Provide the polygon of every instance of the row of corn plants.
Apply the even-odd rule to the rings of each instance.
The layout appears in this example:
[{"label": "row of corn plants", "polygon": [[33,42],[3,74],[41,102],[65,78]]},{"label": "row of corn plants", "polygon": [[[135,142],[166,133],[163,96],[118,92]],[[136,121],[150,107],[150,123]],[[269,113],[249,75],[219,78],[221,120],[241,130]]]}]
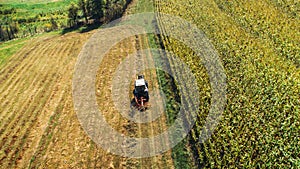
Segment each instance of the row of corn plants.
[{"label": "row of corn plants", "polygon": [[220,9],[226,13],[231,16],[234,21],[248,32],[255,36],[267,41],[272,46],[274,51],[276,51],[278,55],[292,61],[298,67],[300,67],[300,47],[299,43],[300,35],[300,22],[299,18],[293,18],[288,15],[282,11],[276,8],[271,2],[263,0],[253,1],[227,1],[215,0]]},{"label": "row of corn plants", "polygon": [[289,15],[294,18],[298,18],[299,20],[300,16],[300,2],[298,1],[282,0],[270,0],[272,4],[274,4],[277,8],[281,9],[281,10]]},{"label": "row of corn plants", "polygon": [[[281,35],[285,32],[277,32],[279,37],[286,38],[292,45],[289,56],[281,57],[286,54],[276,48],[283,46],[283,41],[271,37],[265,38],[274,31],[288,28],[277,29],[279,21],[286,21],[286,16],[276,9],[278,22],[276,22],[261,9],[262,2],[250,4],[252,9],[261,23],[270,23],[266,29],[255,21],[249,21],[244,25],[236,20],[241,16],[238,12],[248,11],[237,7],[224,8],[220,1],[198,0],[155,0],[156,11],[178,16],[197,25],[208,37],[217,50],[226,72],[227,80],[227,104],[221,120],[211,138],[202,143],[198,142],[200,132],[205,122],[210,107],[210,87],[206,71],[198,57],[187,46],[172,38],[162,36],[163,44],[167,50],[171,51],[183,60],[190,67],[197,79],[201,104],[198,113],[197,121],[188,138],[194,157],[195,164],[199,167],[214,168],[220,168],[224,167],[231,168],[239,167],[254,168],[265,168],[270,167],[283,168],[300,167],[300,143],[298,139],[300,135],[300,108],[299,93],[300,75],[297,66],[297,51],[300,45],[293,42],[298,40],[290,35]],[[162,32],[167,30],[163,26],[171,24],[162,22],[159,14],[157,18]],[[185,30],[182,35],[188,34],[190,30]],[[254,31],[258,32],[259,36],[255,35]],[[237,1],[229,1],[235,3]]]},{"label": "row of corn plants", "polygon": [[[165,54],[160,53],[155,55],[154,54],[154,59],[156,67],[157,67],[156,72],[158,77],[160,90],[163,91],[165,98],[165,103],[166,107],[165,112],[167,119],[167,124],[170,128],[173,125],[175,121],[180,115],[181,104],[184,100],[180,98],[180,94],[179,87],[174,76],[172,76],[175,74],[174,69],[169,68],[171,67],[170,60],[166,57],[161,57]],[[191,155],[190,150],[188,146],[188,140],[184,139],[172,149],[172,155],[173,163],[176,168],[192,168],[193,164]],[[150,47],[153,48],[159,49],[163,47],[160,43],[162,42],[159,36],[151,34],[148,35]],[[173,75],[171,75],[162,70],[164,69],[171,70]],[[177,139],[170,136],[171,140]]]}]

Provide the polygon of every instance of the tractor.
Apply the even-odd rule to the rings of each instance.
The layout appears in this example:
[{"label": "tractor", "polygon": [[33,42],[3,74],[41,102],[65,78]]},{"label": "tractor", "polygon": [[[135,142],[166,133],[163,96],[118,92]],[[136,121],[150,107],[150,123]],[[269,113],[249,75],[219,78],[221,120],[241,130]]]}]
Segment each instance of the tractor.
[{"label": "tractor", "polygon": [[147,81],[145,80],[143,75],[138,75],[137,80],[135,82],[135,87],[133,91],[134,97],[135,107],[140,111],[145,111],[148,107],[149,98],[148,85]]}]

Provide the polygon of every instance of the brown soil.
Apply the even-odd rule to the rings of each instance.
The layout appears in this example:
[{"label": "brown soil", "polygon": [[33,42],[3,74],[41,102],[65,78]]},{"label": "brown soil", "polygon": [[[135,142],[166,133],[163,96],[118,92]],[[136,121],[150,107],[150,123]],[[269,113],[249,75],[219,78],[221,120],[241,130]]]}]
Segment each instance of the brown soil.
[{"label": "brown soil", "polygon": [[[53,36],[41,37],[29,42],[18,52],[8,60],[7,64],[0,69],[0,122],[0,158],[1,168],[122,168],[173,168],[173,161],[171,157],[171,150],[165,153],[154,157],[137,159],[126,158],[108,153],[102,149],[91,140],[81,127],[73,107],[72,88],[72,77],[77,57],[84,44],[93,32],[81,34],[77,33],[70,33],[63,36]],[[126,119],[118,113],[110,101],[111,93],[112,74],[123,58],[139,49],[148,48],[147,38],[144,36],[137,36],[125,40],[115,46],[105,57],[99,70],[97,78],[102,80],[105,79],[105,83],[97,83],[97,89],[101,91],[107,91],[98,96],[99,108],[113,127],[120,132],[133,137],[146,137],[155,135],[167,129],[166,121],[166,117],[163,115],[153,122],[145,124],[134,123]],[[153,69],[144,73],[149,83],[151,92],[158,88],[156,73]],[[161,96],[158,95],[156,99],[151,99],[149,111],[163,111]],[[139,60],[141,65],[154,64],[151,54],[142,53],[142,55],[147,55],[146,60]],[[140,149],[149,148],[155,148],[155,145],[143,145]],[[138,67],[137,62],[131,63],[134,69]],[[124,70],[123,78],[127,77],[127,73]],[[128,77],[133,81],[135,77]]]}]

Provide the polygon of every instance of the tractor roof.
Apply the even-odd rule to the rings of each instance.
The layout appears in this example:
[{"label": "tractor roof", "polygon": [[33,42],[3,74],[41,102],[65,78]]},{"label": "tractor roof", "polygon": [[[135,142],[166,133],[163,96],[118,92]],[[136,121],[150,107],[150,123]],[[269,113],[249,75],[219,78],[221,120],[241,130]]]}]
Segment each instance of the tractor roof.
[{"label": "tractor roof", "polygon": [[145,84],[145,80],[143,79],[137,79],[135,83],[135,86],[144,86]]}]

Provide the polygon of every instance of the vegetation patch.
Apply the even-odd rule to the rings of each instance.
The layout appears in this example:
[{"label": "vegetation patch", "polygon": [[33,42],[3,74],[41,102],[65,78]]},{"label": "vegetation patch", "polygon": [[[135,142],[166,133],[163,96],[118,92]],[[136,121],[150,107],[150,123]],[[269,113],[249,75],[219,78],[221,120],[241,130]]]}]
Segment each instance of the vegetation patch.
[{"label": "vegetation patch", "polygon": [[65,0],[63,1],[49,1],[45,2],[33,1],[29,3],[11,1],[10,3],[0,4],[0,41],[10,40],[15,38],[31,36],[40,33],[63,29],[73,30],[79,28],[77,27],[86,26],[93,27],[94,24],[102,24],[117,18],[121,17],[131,0],[120,0],[116,1],[112,0]]}]

